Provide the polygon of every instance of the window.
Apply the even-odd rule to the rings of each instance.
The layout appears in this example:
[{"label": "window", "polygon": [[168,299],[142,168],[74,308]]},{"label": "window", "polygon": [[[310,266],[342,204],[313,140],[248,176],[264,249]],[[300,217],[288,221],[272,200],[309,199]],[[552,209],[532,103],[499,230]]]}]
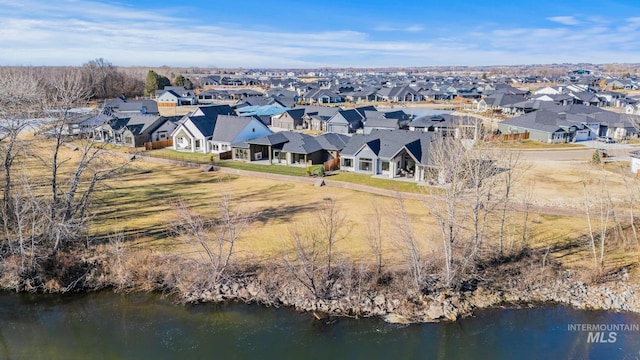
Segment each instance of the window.
[{"label": "window", "polygon": [[246,160],[248,160],[249,156],[249,152],[248,149],[235,148],[234,151],[234,155],[235,159]]},{"label": "window", "polygon": [[347,167],[349,168],[353,167],[352,159],[348,158],[342,158],[342,165],[343,167]]},{"label": "window", "polygon": [[389,171],[389,162],[383,161],[381,165],[382,172],[383,171]]},{"label": "window", "polygon": [[199,140],[195,140],[195,146],[196,150],[198,147],[199,149],[201,145],[201,141]]},{"label": "window", "polygon": [[361,171],[372,172],[372,159],[368,158],[360,158],[359,163],[359,170]]},{"label": "window", "polygon": [[213,150],[215,151],[219,151],[219,145],[217,144],[213,144]]}]

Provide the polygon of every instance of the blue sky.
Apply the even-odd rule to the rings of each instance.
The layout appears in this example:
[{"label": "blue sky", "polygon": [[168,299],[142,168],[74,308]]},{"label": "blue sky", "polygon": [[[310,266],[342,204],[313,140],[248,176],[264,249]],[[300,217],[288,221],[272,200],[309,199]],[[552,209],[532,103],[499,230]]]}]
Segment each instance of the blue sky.
[{"label": "blue sky", "polygon": [[176,66],[274,68],[360,67],[465,65],[496,65],[570,63],[640,63],[640,2],[633,0],[606,0],[469,1],[327,0],[309,2],[284,0],[262,1],[209,0],[189,2],[159,0],[117,1],[61,0],[51,1],[20,0],[0,0],[0,65],[78,65],[100,57],[120,66]]}]

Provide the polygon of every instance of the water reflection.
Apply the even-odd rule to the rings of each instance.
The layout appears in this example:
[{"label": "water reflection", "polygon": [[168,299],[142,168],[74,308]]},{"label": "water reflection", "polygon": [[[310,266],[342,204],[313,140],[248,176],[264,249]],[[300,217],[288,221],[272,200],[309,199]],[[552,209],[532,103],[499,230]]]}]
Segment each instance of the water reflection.
[{"label": "water reflection", "polygon": [[632,314],[580,311],[557,306],[529,309],[495,309],[479,312],[475,317],[452,323],[401,325],[385,323],[378,319],[340,319],[330,324],[315,320],[309,315],[288,310],[238,304],[182,306],[174,305],[170,299],[151,294],[99,294],[65,296],[0,294],[0,358],[15,359],[76,359],[99,358],[109,359],[242,358],[280,359],[285,358],[324,359],[431,359],[468,358],[481,359],[618,358],[636,359],[640,357],[640,332],[619,332],[614,343],[589,343],[587,332],[569,331],[568,324],[608,324],[617,323],[640,324],[640,316]]}]

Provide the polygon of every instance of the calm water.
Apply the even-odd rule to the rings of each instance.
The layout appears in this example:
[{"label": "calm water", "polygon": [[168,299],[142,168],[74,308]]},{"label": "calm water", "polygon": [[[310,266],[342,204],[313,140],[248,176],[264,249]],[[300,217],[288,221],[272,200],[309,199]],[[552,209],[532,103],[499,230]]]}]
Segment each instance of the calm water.
[{"label": "calm water", "polygon": [[617,332],[614,343],[588,343],[588,332],[569,331],[568,325],[573,323],[594,324],[640,324],[640,315],[579,311],[561,307],[548,307],[532,309],[500,309],[481,311],[477,316],[454,323],[399,325],[387,324],[377,319],[339,319],[330,324],[314,320],[308,315],[287,310],[237,304],[184,306],[173,305],[170,300],[154,295],[122,295],[107,293],[66,296],[30,296],[0,293],[0,359],[294,359],[455,359],[462,358],[485,359],[636,359],[640,357],[640,331]]}]

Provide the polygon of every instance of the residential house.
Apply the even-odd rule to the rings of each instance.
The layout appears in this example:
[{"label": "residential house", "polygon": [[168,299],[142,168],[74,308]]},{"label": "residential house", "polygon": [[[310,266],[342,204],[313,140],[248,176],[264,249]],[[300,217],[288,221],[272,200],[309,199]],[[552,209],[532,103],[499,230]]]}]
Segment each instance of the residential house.
[{"label": "residential house", "polygon": [[179,86],[165,86],[164,90],[156,90],[156,99],[158,106],[163,107],[170,107],[186,105],[195,105],[197,100],[194,90],[188,90],[183,87]]},{"label": "residential house", "polygon": [[309,103],[314,104],[322,104],[341,103],[345,101],[345,97],[338,93],[327,89],[323,89],[321,88],[312,90],[304,94],[304,100]]},{"label": "residential house", "polygon": [[396,111],[383,112],[379,111],[364,111],[365,117],[363,127],[363,133],[366,134],[370,133],[374,129],[384,129],[388,130],[401,129],[406,129],[411,121],[410,116],[401,110]]},{"label": "residential house", "polygon": [[130,100],[122,97],[116,99],[106,100],[102,112],[109,116],[113,115],[118,116],[118,114],[158,114],[158,106],[156,102],[148,99],[144,100]]},{"label": "residential house", "polygon": [[304,127],[315,131],[327,131],[327,121],[337,113],[343,109],[339,107],[315,106],[306,106],[303,108],[305,112],[303,116],[303,120],[305,124]]},{"label": "residential house", "polygon": [[403,130],[382,130],[374,129],[370,134],[355,134],[340,154],[340,166],[341,170],[373,175],[379,175],[390,178],[408,178],[418,182],[424,182],[429,181],[432,173],[429,168],[429,150],[432,140],[432,133]]},{"label": "residential house", "polygon": [[529,133],[529,139],[534,140],[551,143],[569,142],[579,139],[588,139],[593,138],[598,135],[593,133],[590,128],[584,124],[567,121],[566,115],[547,110],[540,110],[502,121],[498,125],[498,129],[502,134]]},{"label": "residential house", "polygon": [[305,108],[297,108],[288,110],[280,114],[274,115],[271,118],[271,127],[289,130],[300,129],[304,127],[304,121],[303,117],[305,114]]},{"label": "residential house", "polygon": [[355,108],[350,110],[340,110],[327,120],[327,131],[329,132],[340,133],[344,134],[355,133],[358,129],[362,128],[362,122],[364,119],[362,115]]},{"label": "residential house", "polygon": [[406,86],[394,87],[384,87],[379,89],[376,94],[376,101],[399,102],[413,102],[420,101],[424,100],[424,96],[414,89],[407,85]]},{"label": "residential house", "polygon": [[604,102],[595,93],[587,91],[581,92],[571,92],[570,94],[575,100],[575,104],[582,104],[590,106],[602,106]]},{"label": "residential house", "polygon": [[177,121],[178,117],[162,117],[154,115],[137,115],[131,117],[123,129],[122,134],[123,145],[130,147],[143,147],[145,143],[155,141],[160,141],[168,139],[173,130],[177,127]]},{"label": "residential house", "polygon": [[282,131],[258,138],[249,140],[242,143],[234,144],[234,159],[238,159],[242,153],[242,160],[257,161],[264,160],[271,164],[278,164],[304,166],[312,164],[321,164],[323,161],[323,148],[313,136],[295,132],[287,131]]},{"label": "residential house", "polygon": [[482,99],[478,101],[477,106],[477,111],[486,111],[490,110],[494,111],[498,110],[501,111],[506,108],[509,108],[509,106],[526,100],[525,96],[519,95],[513,95],[505,93],[499,92],[501,93],[495,93]]},{"label": "residential house", "polygon": [[211,142],[216,122],[219,115],[236,115],[231,107],[227,105],[214,106],[200,107],[191,113],[186,115],[180,120],[178,125],[171,135],[173,142],[174,150],[207,153],[212,151]]},{"label": "residential house", "polygon": [[350,138],[346,135],[331,133],[324,134],[316,137],[300,133],[288,131],[284,131],[233,144],[233,160],[252,161],[262,161],[271,164],[302,166],[320,164],[324,163],[327,170],[334,169],[339,166],[339,153],[346,145]]},{"label": "residential house", "polygon": [[243,117],[227,115],[218,115],[214,127],[210,143],[211,143],[211,153],[221,153],[231,151],[232,144],[249,140],[272,134],[271,130],[259,120],[253,117]]}]

